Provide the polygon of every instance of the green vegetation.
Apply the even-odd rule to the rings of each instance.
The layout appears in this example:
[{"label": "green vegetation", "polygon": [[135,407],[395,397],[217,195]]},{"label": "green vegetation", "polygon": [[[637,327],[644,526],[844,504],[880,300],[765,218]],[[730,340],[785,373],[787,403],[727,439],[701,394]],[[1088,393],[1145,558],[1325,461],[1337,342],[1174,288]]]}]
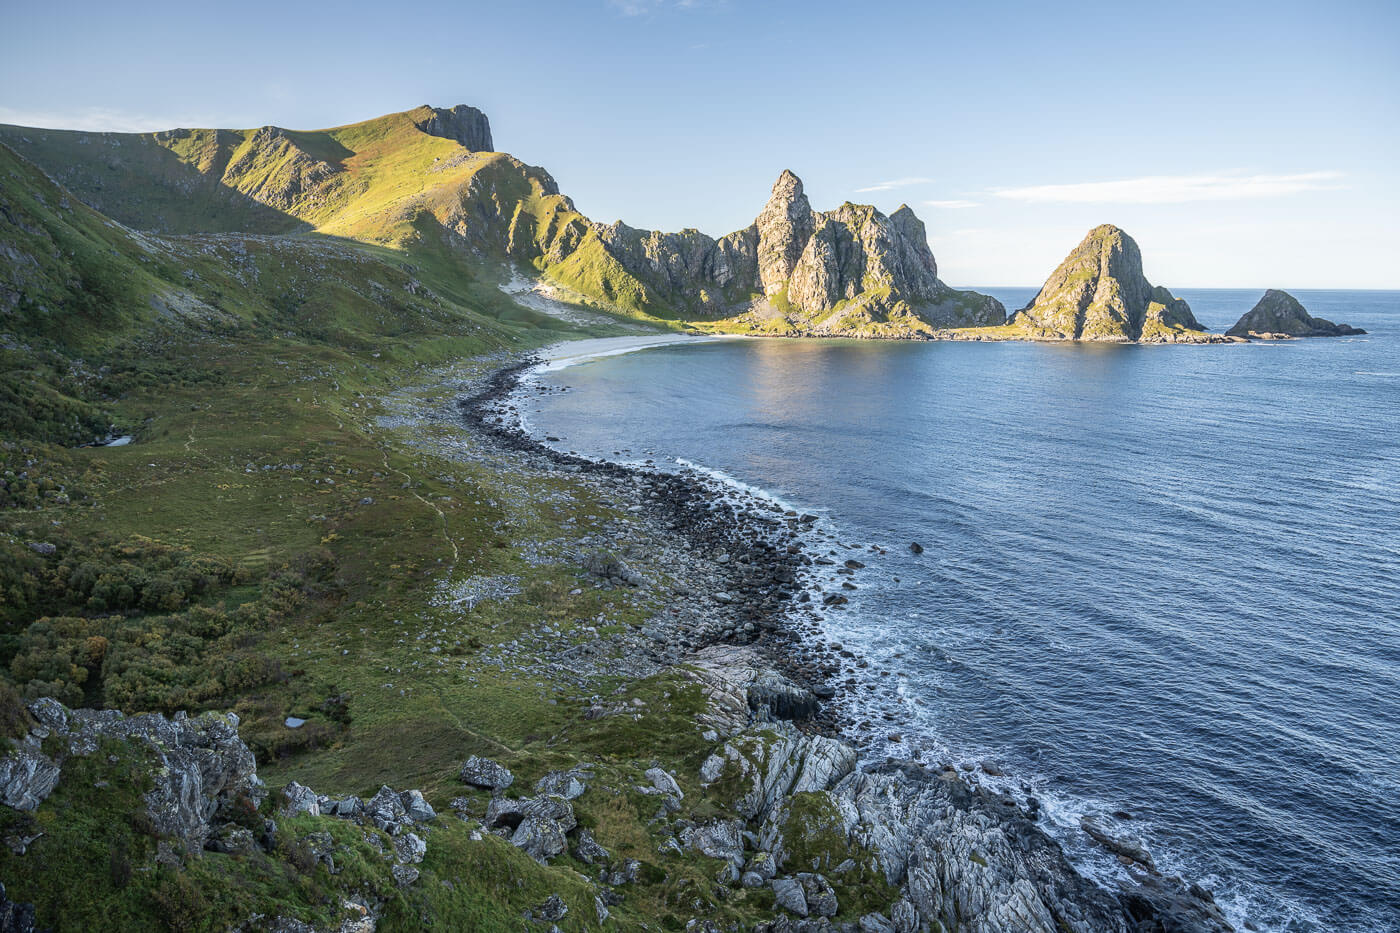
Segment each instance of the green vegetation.
[{"label": "green vegetation", "polygon": [[[472,153],[388,119],[315,133],[183,131],[140,138],[3,129],[0,136],[144,233],[114,223],[0,144],[0,580],[0,739],[17,740],[32,725],[23,703],[38,696],[128,712],[233,710],[271,788],[295,779],[334,796],[419,787],[439,812],[416,883],[396,883],[382,833],[328,817],[279,816],[274,801],[239,803],[247,831],[276,841],[232,852],[172,852],[145,812],[152,761],[142,746],[117,742],[90,755],[65,756],[60,738],[45,739],[46,752],[65,758],[59,787],[31,814],[0,806],[0,848],[0,874],[11,898],[36,904],[41,924],[55,929],[212,930],[283,916],[330,928],[353,914],[349,900],[378,904],[380,929],[525,929],[522,916],[556,893],[569,909],[561,929],[597,929],[590,867],[565,854],[546,867],[450,808],[461,797],[480,818],[487,798],[456,779],[468,754],[490,755],[514,770],[522,793],[548,770],[585,763],[595,776],[575,807],[579,823],[618,858],[639,861],[638,878],[603,928],[677,927],[692,915],[744,926],[772,908],[772,892],[717,884],[719,861],[670,846],[641,773],[659,762],[679,778],[692,820],[733,817],[727,805],[699,788],[696,773],[713,746],[698,735],[699,689],[676,673],[635,681],[604,673],[582,687],[499,654],[546,625],[576,641],[642,624],[661,597],[581,586],[578,567],[531,556],[540,541],[569,541],[627,515],[566,474],[526,478],[503,469],[445,418],[460,380],[487,370],[504,353],[574,336],[635,332],[637,324],[613,318],[582,328],[516,305],[497,288],[509,257],[477,249],[473,237],[498,222],[520,256],[544,253],[582,232],[582,223],[544,174],[497,153]],[[673,311],[595,246],[587,245],[544,273],[608,299],[594,306],[676,327]],[[489,184],[514,206],[507,217],[464,217],[461,190]],[[473,580],[511,580],[513,593],[462,609],[444,595]],[[594,694],[625,705],[630,715],[587,717]],[[114,433],[133,437],[128,446],[90,446]]]}]

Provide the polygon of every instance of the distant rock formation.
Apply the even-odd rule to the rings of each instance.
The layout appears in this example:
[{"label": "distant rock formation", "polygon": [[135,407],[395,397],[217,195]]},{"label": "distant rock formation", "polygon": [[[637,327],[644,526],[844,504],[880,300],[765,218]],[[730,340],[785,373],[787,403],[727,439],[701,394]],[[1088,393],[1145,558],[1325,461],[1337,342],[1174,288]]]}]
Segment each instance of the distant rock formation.
[{"label": "distant rock formation", "polygon": [[1269,289],[1255,306],[1243,316],[1227,332],[1227,336],[1250,337],[1260,339],[1275,339],[1295,337],[1315,337],[1361,335],[1366,331],[1343,324],[1336,324],[1324,319],[1312,317],[1292,295],[1282,290]]},{"label": "distant rock formation", "polygon": [[719,317],[741,314],[778,332],[838,335],[910,336],[939,328],[995,325],[1003,323],[1006,310],[994,297],[955,290],[940,281],[923,224],[906,205],[887,216],[871,206],[847,203],[829,212],[813,212],[799,177],[786,169],[774,184],[770,198],[752,225],[716,240],[692,229],[673,234],[637,230],[620,223],[593,227],[606,250],[629,273],[686,316]]},{"label": "distant rock formation", "polygon": [[425,134],[456,141],[469,151],[495,152],[488,118],[481,110],[465,105],[458,105],[450,109],[435,108],[425,105],[411,112],[416,126]]},{"label": "distant rock formation", "polygon": [[1038,338],[1117,342],[1200,342],[1212,339],[1194,317],[1187,302],[1176,298],[1165,288],[1153,285],[1144,277],[1140,249],[1131,237],[1112,224],[1095,227],[1053,272],[1031,303],[1013,315],[1008,324]]}]

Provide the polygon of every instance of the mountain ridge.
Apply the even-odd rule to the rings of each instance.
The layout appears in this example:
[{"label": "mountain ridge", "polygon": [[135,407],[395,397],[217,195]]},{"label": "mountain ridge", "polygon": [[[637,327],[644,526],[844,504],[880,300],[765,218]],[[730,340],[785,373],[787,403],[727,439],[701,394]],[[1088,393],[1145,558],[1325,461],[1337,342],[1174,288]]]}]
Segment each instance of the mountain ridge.
[{"label": "mountain ridge", "polygon": [[580,214],[545,170],[493,150],[487,115],[463,104],[449,109],[425,107],[325,130],[301,131],[269,126],[249,130],[179,129],[144,135],[0,127],[0,137],[91,206],[136,229],[168,233],[328,234],[366,243],[512,260],[612,310],[656,320],[716,322],[733,318],[727,328],[767,333],[869,336],[929,336],[937,327],[1000,324],[1005,310],[995,299],[942,284],[921,222],[906,205],[888,217],[871,206],[846,203],[826,213],[813,211],[795,173],[784,171],[753,225],[716,239],[691,228],[674,234],[596,222]]}]

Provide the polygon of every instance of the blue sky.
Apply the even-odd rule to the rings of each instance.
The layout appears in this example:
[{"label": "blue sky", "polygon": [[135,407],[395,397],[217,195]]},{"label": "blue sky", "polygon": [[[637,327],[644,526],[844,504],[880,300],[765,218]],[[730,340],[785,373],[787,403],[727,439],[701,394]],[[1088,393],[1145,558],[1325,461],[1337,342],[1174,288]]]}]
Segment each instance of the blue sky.
[{"label": "blue sky", "polygon": [[1093,224],[1115,222],[1140,241],[1150,279],[1170,287],[1400,287],[1400,5],[1393,2],[1279,3],[848,3],[784,0],[563,0],[555,2],[243,3],[223,5],[2,0],[6,27],[0,38],[0,122],[145,131],[180,125],[321,127],[427,104],[471,103],[489,112],[497,147],[548,169],[589,217],[665,229],[694,226],[717,236],[751,222],[783,167],[800,174],[817,209],[856,199],[890,210],[906,201],[925,219],[943,278],[957,285],[1037,285]]}]

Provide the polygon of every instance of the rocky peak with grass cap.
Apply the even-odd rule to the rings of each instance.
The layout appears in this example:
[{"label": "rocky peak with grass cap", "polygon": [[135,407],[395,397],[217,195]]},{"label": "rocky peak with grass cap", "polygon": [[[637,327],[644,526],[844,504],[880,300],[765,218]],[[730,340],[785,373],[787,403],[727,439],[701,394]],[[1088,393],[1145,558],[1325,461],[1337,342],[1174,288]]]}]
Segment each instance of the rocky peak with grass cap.
[{"label": "rocky peak with grass cap", "polygon": [[1255,306],[1230,328],[1226,335],[1264,339],[1274,339],[1292,337],[1343,336],[1366,334],[1364,330],[1318,318],[1312,317],[1295,297],[1283,290],[1269,289]]},{"label": "rocky peak with grass cap", "polygon": [[1014,314],[1008,323],[1040,338],[1114,342],[1164,342],[1199,340],[1205,333],[1185,301],[1176,298],[1165,288],[1152,285],[1144,276],[1140,249],[1134,239],[1116,226],[1107,224],[1095,227],[1052,273],[1030,304]]}]

